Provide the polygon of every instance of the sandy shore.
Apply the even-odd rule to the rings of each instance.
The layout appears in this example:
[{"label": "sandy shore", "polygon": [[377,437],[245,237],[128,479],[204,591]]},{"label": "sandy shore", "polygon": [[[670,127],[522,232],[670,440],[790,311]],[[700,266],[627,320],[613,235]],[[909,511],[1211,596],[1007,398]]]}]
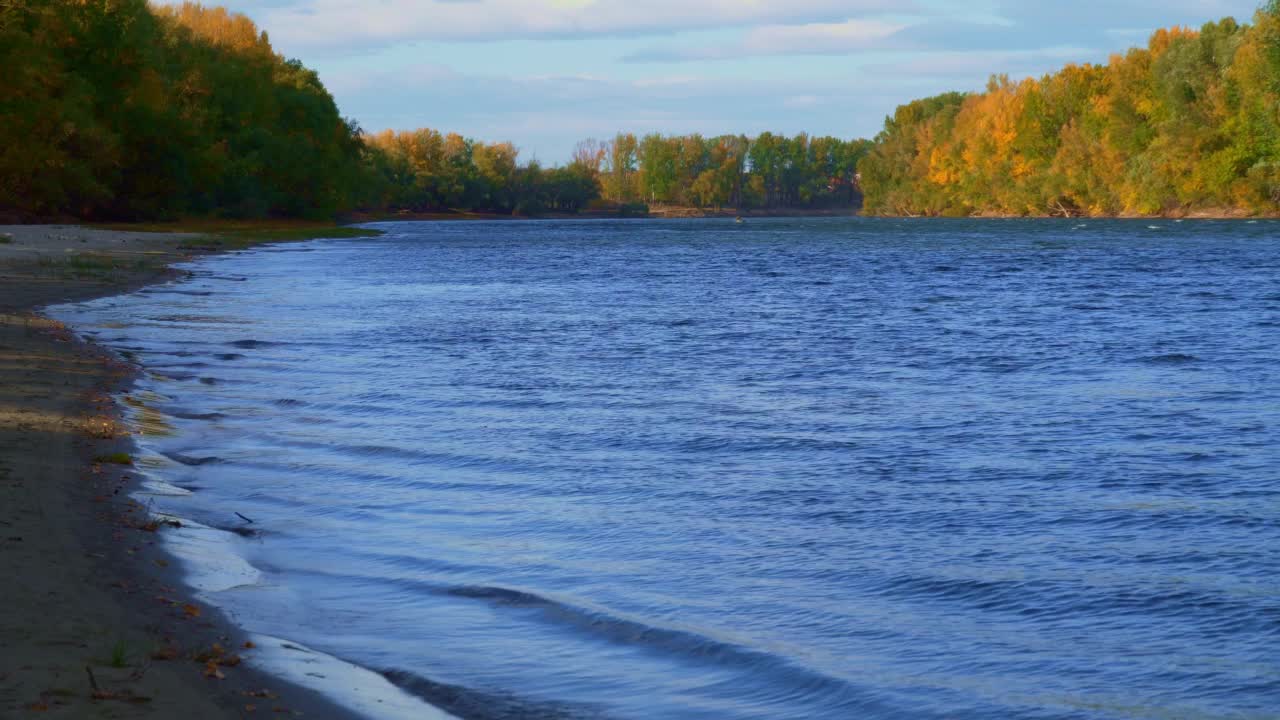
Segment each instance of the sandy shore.
[{"label": "sandy shore", "polygon": [[128,386],[135,372],[36,312],[45,305],[118,293],[167,277],[169,263],[188,258],[199,236],[100,231],[67,226],[0,226],[0,571],[6,579],[0,615],[0,718],[137,718],[350,717],[318,695],[253,670],[238,661],[256,652],[220,614],[187,598],[159,541],[165,529],[129,498],[132,467],[107,461],[112,453],[129,453],[132,447],[109,394]]}]

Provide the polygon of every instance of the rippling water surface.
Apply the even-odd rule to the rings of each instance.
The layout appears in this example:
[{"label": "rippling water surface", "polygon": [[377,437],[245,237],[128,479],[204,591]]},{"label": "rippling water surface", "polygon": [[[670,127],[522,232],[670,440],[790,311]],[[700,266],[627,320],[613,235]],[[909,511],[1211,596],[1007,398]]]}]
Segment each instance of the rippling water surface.
[{"label": "rippling water surface", "polygon": [[1280,244],[1275,223],[1216,223],[825,220],[389,224],[384,238],[285,245],[199,261],[188,281],[57,311],[150,371],[131,397],[151,476],[192,493],[161,496],[157,506],[215,528],[261,531],[220,537],[246,564],[228,581],[192,562],[193,581],[251,630],[299,642],[371,669],[463,716],[554,718],[1274,718],[1280,716]]}]

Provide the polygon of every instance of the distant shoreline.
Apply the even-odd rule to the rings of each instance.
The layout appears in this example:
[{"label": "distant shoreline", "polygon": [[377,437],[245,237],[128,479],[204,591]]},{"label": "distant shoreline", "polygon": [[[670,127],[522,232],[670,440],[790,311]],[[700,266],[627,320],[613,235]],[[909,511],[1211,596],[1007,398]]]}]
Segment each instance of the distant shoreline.
[{"label": "distant shoreline", "polygon": [[765,218],[854,218],[897,220],[1070,220],[1076,221],[1109,220],[1153,221],[1158,220],[1216,220],[1221,221],[1280,220],[1280,213],[1266,214],[1251,214],[1243,211],[1223,210],[1209,210],[1165,213],[1156,215],[1053,215],[1049,214],[1031,215],[985,213],[963,216],[891,214],[869,214],[856,210],[746,210],[741,212],[730,209],[720,211],[681,207],[670,207],[652,211],[644,215],[621,216],[615,213],[586,212],[575,214],[550,214],[531,216],[485,213],[459,212],[402,213],[393,215],[355,214],[348,219],[355,224],[385,222],[460,221],[544,221],[621,219],[642,220]]},{"label": "distant shoreline", "polygon": [[509,221],[631,219],[675,219],[775,217],[857,217],[860,211],[855,208],[811,209],[764,209],[738,210],[731,208],[717,210],[683,206],[654,206],[646,213],[624,214],[616,210],[589,210],[576,213],[547,213],[536,215],[524,215],[463,211],[406,212],[392,213],[351,213],[344,216],[344,221],[356,224],[403,221]]},{"label": "distant shoreline", "polygon": [[864,217],[894,219],[985,219],[996,220],[1019,219],[1066,220],[1086,221],[1091,220],[1245,220],[1280,219],[1280,213],[1251,213],[1247,211],[1234,209],[1204,209],[1197,210],[1169,211],[1157,214],[1101,214],[1097,215],[1083,214],[1021,214],[986,212],[964,215],[921,214],[917,215],[873,213],[859,215]]}]

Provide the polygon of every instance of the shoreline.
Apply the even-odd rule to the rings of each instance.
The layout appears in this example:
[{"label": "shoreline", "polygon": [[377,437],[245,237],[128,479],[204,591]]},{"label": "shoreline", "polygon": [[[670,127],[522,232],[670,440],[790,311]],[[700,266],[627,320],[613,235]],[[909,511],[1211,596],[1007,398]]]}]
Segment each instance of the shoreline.
[{"label": "shoreline", "polygon": [[141,368],[122,362],[104,347],[83,340],[42,312],[48,306],[122,294],[181,276],[171,265],[222,250],[191,245],[204,236],[92,230],[75,226],[0,226],[0,303],[0,566],[15,582],[0,613],[0,717],[123,717],[127,718],[362,717],[317,691],[253,666],[256,643],[220,610],[193,599],[197,592],[185,583],[180,565],[161,537],[168,527],[132,496],[141,489],[139,474],[127,462],[136,451],[115,396],[131,388]]},{"label": "shoreline", "polygon": [[530,216],[462,212],[454,213],[440,212],[406,213],[389,215],[371,214],[357,214],[352,221],[357,223],[440,222],[524,222],[582,220],[649,220],[754,219],[855,218],[893,220],[1049,220],[1082,222],[1095,221],[1246,221],[1280,220],[1280,213],[1252,215],[1228,210],[1144,215],[1075,215],[1069,216],[1045,214],[1033,215],[988,213],[958,216],[865,213],[860,209],[770,211],[762,210],[737,211],[730,209],[719,211],[685,207],[659,207],[644,215],[621,215],[614,212],[584,212],[577,214],[553,214]]},{"label": "shoreline", "polygon": [[1160,220],[1251,221],[1280,219],[1280,213],[1272,214],[1249,214],[1226,209],[1179,212],[1168,212],[1150,215],[1132,214],[1086,215],[1036,214],[977,213],[970,215],[923,214],[915,215],[876,213],[857,213],[860,217],[884,219],[929,219],[952,220],[1053,220],[1082,222],[1098,220],[1103,221],[1153,221]]},{"label": "shoreline", "polygon": [[351,215],[352,222],[362,223],[441,221],[515,221],[614,220],[653,220],[763,218],[854,217],[860,216],[860,209],[851,207],[820,209],[762,209],[740,210],[729,208],[719,210],[686,206],[654,205],[647,214],[621,214],[619,210],[587,210],[577,213],[550,213],[538,215],[520,215],[463,211],[445,212],[355,213]]}]

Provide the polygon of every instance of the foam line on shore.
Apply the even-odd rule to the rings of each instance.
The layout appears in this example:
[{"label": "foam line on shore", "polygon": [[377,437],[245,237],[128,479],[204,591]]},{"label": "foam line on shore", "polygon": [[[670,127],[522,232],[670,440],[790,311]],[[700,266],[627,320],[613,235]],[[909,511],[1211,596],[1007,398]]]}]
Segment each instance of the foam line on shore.
[{"label": "foam line on shore", "polygon": [[257,648],[249,662],[269,674],[317,691],[339,705],[380,720],[458,720],[452,716],[428,704],[393,684],[382,675],[296,643],[265,635],[252,635],[251,639]]}]

